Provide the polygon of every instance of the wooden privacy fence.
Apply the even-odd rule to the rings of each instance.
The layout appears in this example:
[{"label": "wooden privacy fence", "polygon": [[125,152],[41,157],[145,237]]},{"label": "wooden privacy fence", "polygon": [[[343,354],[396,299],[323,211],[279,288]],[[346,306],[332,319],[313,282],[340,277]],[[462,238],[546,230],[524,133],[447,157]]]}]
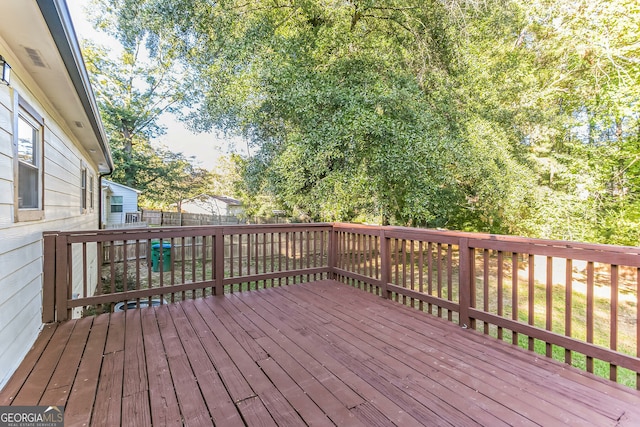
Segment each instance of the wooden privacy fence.
[{"label": "wooden privacy fence", "polygon": [[[640,280],[640,248],[598,245],[471,233],[345,224],[281,224],[277,225],[187,227],[45,233],[43,316],[45,322],[64,320],[72,316],[114,309],[117,302],[130,301],[140,305],[297,283],[325,278],[332,278],[411,307],[458,323],[462,326],[566,362],[606,377],[640,387],[640,324],[638,320],[638,284]],[[151,262],[149,255],[152,242],[167,244],[169,253],[156,253],[157,263]]]},{"label": "wooden privacy fence", "polygon": [[214,225],[234,225],[246,223],[246,221],[235,216],[229,215],[222,215],[204,214],[171,212],[156,210],[143,210],[141,214],[141,220],[152,226],[191,226]]}]

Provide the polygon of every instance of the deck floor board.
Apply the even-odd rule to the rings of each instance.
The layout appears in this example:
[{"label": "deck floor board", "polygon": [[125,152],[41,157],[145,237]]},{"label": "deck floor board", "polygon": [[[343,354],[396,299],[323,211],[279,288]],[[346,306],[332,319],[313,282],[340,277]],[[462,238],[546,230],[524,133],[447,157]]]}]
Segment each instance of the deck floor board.
[{"label": "deck floor board", "polygon": [[198,299],[76,320],[45,327],[30,352],[0,395],[0,403],[16,405],[65,405],[65,425],[217,425],[410,426],[591,425],[595,426],[640,425],[640,392],[626,388],[426,314],[345,285],[327,280]]},{"label": "deck floor board", "polygon": [[[525,419],[520,421],[527,425],[526,419],[534,419],[546,425],[569,422],[566,418],[558,419],[554,417],[553,406],[547,401],[529,392],[523,393],[522,388],[532,384],[526,379],[532,375],[524,370],[521,384],[514,385],[502,379],[496,379],[493,375],[497,368],[503,371],[504,367],[483,363],[473,354],[468,354],[455,346],[451,349],[449,337],[438,331],[425,335],[418,333],[411,334],[406,328],[396,324],[397,318],[394,311],[386,312],[385,316],[377,317],[364,308],[341,306],[339,300],[323,301],[318,297],[316,306],[331,307],[325,310],[336,316],[338,320],[335,324],[323,326],[332,333],[327,335],[338,346],[353,346],[358,343],[362,354],[375,354],[374,360],[380,361],[390,357],[397,363],[387,363],[382,367],[392,367],[406,375],[410,375],[412,370],[417,368],[431,377],[431,383],[441,384],[433,394],[442,398],[449,390],[451,399],[450,404],[461,405],[460,396],[466,396],[487,384],[483,393],[476,393],[473,405],[468,405],[467,410],[472,413],[476,405],[487,408],[491,414],[502,414],[504,422],[513,423],[516,418],[514,413],[504,412],[494,403],[510,400],[510,409],[519,410]],[[396,334],[366,334],[358,336],[354,331],[344,330],[350,325],[369,318],[375,330],[393,329]],[[291,291],[296,294],[304,292],[303,286]],[[433,342],[431,338],[439,335],[443,340]],[[397,374],[390,377],[388,381],[403,377]],[[475,419],[482,419],[483,414],[476,412]],[[576,425],[580,425],[575,418],[570,421]],[[422,332],[427,328],[423,326],[416,329]],[[343,343],[335,341],[341,337]],[[456,426],[460,421],[452,420]],[[595,425],[592,421],[585,425]],[[500,422],[487,422],[492,425]],[[340,330],[336,325],[342,325]]]}]

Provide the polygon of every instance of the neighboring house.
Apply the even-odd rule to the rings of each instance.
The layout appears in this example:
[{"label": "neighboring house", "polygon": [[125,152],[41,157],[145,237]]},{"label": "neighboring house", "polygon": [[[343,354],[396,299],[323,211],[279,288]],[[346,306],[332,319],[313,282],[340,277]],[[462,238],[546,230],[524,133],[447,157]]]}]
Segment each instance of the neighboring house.
[{"label": "neighboring house", "polygon": [[124,224],[138,223],[142,220],[138,211],[138,196],[141,192],[133,188],[104,179],[102,181],[102,202],[101,223],[103,228],[108,228]]},{"label": "neighboring house", "polygon": [[222,216],[236,216],[243,213],[242,203],[238,200],[224,196],[220,196],[200,195],[182,202],[181,207],[182,212],[189,213],[204,214]]},{"label": "neighboring house", "polygon": [[[0,387],[5,384],[34,342],[42,326],[43,236],[43,231],[60,230],[97,229],[99,225],[99,201],[100,177],[113,171],[112,161],[95,100],[66,5],[65,0],[21,0],[2,2],[0,33],[0,55],[11,67],[9,82],[0,82]],[[98,261],[95,255],[86,259],[88,276],[94,278],[90,286],[96,288]],[[73,262],[83,264],[83,258],[72,253]]]}]

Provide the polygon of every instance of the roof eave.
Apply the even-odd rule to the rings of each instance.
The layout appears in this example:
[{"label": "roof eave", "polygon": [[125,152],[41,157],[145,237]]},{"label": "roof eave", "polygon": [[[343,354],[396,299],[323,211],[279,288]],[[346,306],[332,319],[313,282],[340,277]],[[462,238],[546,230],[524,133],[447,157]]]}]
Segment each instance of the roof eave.
[{"label": "roof eave", "polygon": [[106,164],[98,167],[101,173],[108,174],[113,171],[113,160],[110,152],[107,138],[103,128],[94,94],[91,88],[89,77],[82,56],[80,48],[65,0],[36,0],[39,8],[62,58],[66,69],[92,128],[104,156]]}]

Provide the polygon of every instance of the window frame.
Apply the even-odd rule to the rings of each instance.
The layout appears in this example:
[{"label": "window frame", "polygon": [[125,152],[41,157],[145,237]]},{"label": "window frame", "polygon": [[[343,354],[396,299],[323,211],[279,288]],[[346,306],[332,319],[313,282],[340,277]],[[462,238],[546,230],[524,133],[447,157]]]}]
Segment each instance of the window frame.
[{"label": "window frame", "polygon": [[[112,195],[110,198],[110,213],[123,213],[124,211],[124,197],[121,195]],[[113,200],[115,198],[119,198],[121,199],[120,203],[114,205]],[[114,211],[113,208],[115,206],[120,206],[120,210],[118,211]]]},{"label": "window frame", "polygon": [[91,211],[92,213],[94,209],[94,188],[95,184],[94,175],[90,173],[89,178],[89,207]]},{"label": "window frame", "polygon": [[81,212],[85,214],[88,210],[87,196],[88,174],[88,169],[86,165],[82,161],[80,171],[80,199],[81,197],[80,204]]},{"label": "window frame", "polygon": [[[14,222],[33,221],[44,220],[44,161],[45,131],[44,118],[23,98],[14,91],[13,130],[13,166],[14,170],[13,174],[14,178]],[[19,124],[21,119],[31,126],[36,130],[36,134],[34,152],[34,164],[28,167],[35,167],[38,175],[36,179],[38,185],[36,199],[37,197],[38,206],[34,208],[21,208],[19,205],[19,197],[20,193],[19,182],[20,176],[19,172],[21,161],[19,157],[19,133],[18,135]]]}]

